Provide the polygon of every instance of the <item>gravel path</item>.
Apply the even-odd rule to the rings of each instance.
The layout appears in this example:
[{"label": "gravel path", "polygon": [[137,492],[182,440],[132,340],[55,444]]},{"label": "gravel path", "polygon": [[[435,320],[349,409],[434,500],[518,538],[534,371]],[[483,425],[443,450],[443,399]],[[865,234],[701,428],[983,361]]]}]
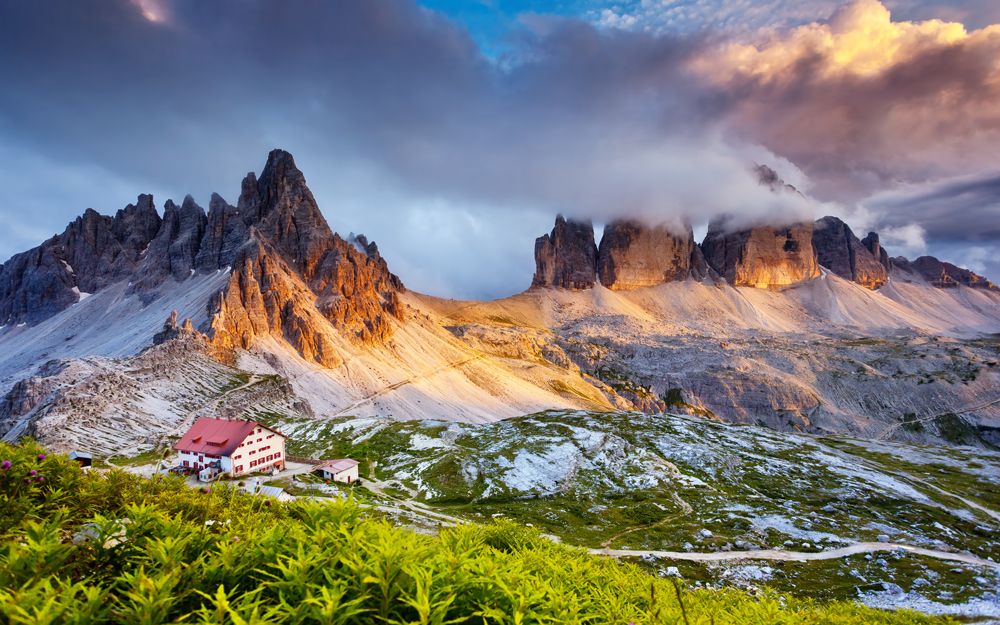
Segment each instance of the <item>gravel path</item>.
[{"label": "gravel path", "polygon": [[590,549],[589,553],[614,557],[639,557],[650,556],[667,559],[697,561],[757,560],[812,561],[835,559],[855,554],[902,550],[907,552],[943,560],[961,562],[1000,570],[1000,563],[984,559],[971,554],[958,552],[947,552],[893,543],[871,542],[861,542],[846,547],[820,552],[799,552],[767,549],[759,550],[700,553],[647,550],[601,549]]}]

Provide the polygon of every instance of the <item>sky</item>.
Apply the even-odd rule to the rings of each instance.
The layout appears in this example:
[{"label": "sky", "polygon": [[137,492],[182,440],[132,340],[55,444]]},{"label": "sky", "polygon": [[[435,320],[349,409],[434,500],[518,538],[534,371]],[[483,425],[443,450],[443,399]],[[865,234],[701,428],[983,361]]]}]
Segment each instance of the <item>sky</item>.
[{"label": "sky", "polygon": [[[731,213],[748,223],[782,223],[834,214],[846,219],[859,236],[877,228],[889,253],[913,257],[930,253],[1000,280],[1000,25],[1000,1],[978,0],[304,0],[292,3],[257,0],[0,0],[0,259],[34,246],[58,231],[89,206],[109,215],[149,191],[159,205],[190,193],[204,207],[213,191],[235,204],[243,175],[262,168],[268,151],[278,146],[293,153],[332,228],[368,235],[409,288],[445,297],[490,299],[517,293],[531,284],[533,239],[551,229],[556,213],[603,223],[623,216],[676,225],[690,222],[701,233],[710,218]],[[803,193],[776,195],[755,182],[753,165],[766,163]]]}]

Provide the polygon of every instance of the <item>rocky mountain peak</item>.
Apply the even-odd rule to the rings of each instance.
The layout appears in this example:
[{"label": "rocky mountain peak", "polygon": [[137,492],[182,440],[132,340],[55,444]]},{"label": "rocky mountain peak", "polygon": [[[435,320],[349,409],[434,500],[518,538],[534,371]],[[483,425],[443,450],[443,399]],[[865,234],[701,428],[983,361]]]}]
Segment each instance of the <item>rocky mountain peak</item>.
[{"label": "rocky mountain peak", "polygon": [[598,274],[603,285],[611,290],[626,290],[653,286],[667,282],[685,279],[691,275],[693,257],[696,247],[690,225],[682,235],[673,231],[665,225],[650,226],[638,220],[620,219],[609,223],[605,228],[598,251]]},{"label": "rocky mountain peak", "polygon": [[992,290],[998,290],[997,286],[985,277],[981,276],[970,270],[959,267],[951,263],[942,261],[932,256],[922,256],[911,262],[906,261],[906,259],[893,259],[903,270],[918,274],[933,285],[940,288],[954,288],[961,285],[973,288]]},{"label": "rocky mountain peak", "polygon": [[879,262],[885,268],[886,272],[891,272],[892,268],[892,262],[886,251],[881,245],[879,233],[873,232],[869,232],[866,237],[862,239],[862,243]]},{"label": "rocky mountain peak", "polygon": [[282,150],[272,150],[259,179],[250,173],[244,180],[243,187],[238,206],[245,223],[257,229],[277,251],[281,253],[289,264],[310,280],[315,276],[323,261],[323,256],[332,246],[333,233],[321,212],[306,182],[304,175],[296,166],[292,155]]},{"label": "rocky mountain peak", "polygon": [[785,191],[799,193],[796,187],[785,182],[775,170],[764,164],[754,165],[754,173],[756,174],[758,183],[769,188],[772,192]]},{"label": "rocky mountain peak", "polygon": [[763,288],[784,286],[819,277],[820,272],[812,242],[813,223],[802,223],[785,226],[755,226],[735,230],[728,219],[714,219],[709,225],[708,233],[701,247],[708,265],[733,286],[749,286]]},{"label": "rocky mountain peak", "polygon": [[585,289],[593,287],[596,282],[598,249],[595,240],[593,226],[590,221],[568,220],[558,214],[553,231],[535,240],[535,251],[536,270],[531,287],[553,287],[571,289]]},{"label": "rocky mountain peak", "polygon": [[[828,216],[816,221],[813,229],[812,244],[816,251],[819,263],[838,276],[855,282],[870,289],[878,289],[888,280],[888,271],[872,250],[856,237],[850,227],[838,217]],[[879,245],[875,234],[874,245]]]}]

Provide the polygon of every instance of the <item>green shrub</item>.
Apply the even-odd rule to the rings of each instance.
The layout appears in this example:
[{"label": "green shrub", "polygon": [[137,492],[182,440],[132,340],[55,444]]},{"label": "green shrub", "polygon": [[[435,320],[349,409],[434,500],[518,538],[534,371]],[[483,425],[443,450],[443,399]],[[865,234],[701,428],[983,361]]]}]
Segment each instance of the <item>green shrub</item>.
[{"label": "green shrub", "polygon": [[[4,517],[10,521],[0,543],[0,624],[13,625],[128,623],[279,624],[485,624],[661,624],[806,623],[844,625],[948,622],[916,614],[881,612],[850,603],[821,604],[764,593],[754,597],[735,590],[690,590],[642,572],[638,567],[555,544],[530,529],[508,521],[443,529],[438,537],[414,533],[368,515],[355,501],[281,504],[223,487],[192,489],[176,478],[144,479],[119,471],[84,474],[61,459],[47,457],[42,464],[54,479],[9,494],[22,512]],[[0,455],[16,459],[21,472],[40,451],[30,444],[16,449],[0,444]]]}]

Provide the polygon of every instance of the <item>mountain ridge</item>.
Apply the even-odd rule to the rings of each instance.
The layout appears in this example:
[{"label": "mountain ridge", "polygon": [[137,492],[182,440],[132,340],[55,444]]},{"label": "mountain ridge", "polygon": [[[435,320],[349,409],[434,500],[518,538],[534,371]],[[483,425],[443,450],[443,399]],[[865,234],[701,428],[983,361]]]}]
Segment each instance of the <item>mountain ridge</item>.
[{"label": "mountain ridge", "polygon": [[[2,306],[11,322],[0,328],[0,388],[9,389],[3,422],[29,432],[57,410],[65,393],[88,405],[88,424],[118,410],[73,389],[74,363],[106,357],[112,370],[129,371],[131,359],[154,343],[196,336],[202,353],[246,375],[284,378],[309,419],[345,415],[486,422],[548,409],[672,411],[787,430],[947,442],[947,429],[933,419],[975,405],[978,397],[1000,396],[1000,378],[990,334],[1000,332],[1000,294],[991,282],[938,261],[889,261],[874,232],[861,242],[842,221],[827,217],[824,229],[838,234],[826,240],[812,223],[733,230],[720,220],[711,231],[710,255],[686,233],[629,220],[609,225],[599,247],[591,224],[558,217],[555,229],[535,242],[539,268],[529,291],[493,302],[456,302],[410,292],[364,235],[344,238],[329,228],[290,153],[273,151],[260,176],[246,175],[236,207],[214,193],[207,213],[189,196],[179,205],[168,201],[161,219],[147,195],[111,218],[89,211],[62,234],[0,266]],[[984,445],[1000,425],[1000,408],[992,404],[960,417]],[[169,367],[193,368],[200,357],[180,351]],[[67,259],[104,272],[78,279]],[[886,281],[876,286],[865,278],[875,265],[886,269]],[[24,391],[41,385],[58,390],[47,399]],[[818,259],[831,254],[842,263],[824,267]],[[87,426],[77,423],[70,428],[81,437]],[[927,426],[900,428],[913,419]],[[122,402],[147,401],[136,395]]]}]

